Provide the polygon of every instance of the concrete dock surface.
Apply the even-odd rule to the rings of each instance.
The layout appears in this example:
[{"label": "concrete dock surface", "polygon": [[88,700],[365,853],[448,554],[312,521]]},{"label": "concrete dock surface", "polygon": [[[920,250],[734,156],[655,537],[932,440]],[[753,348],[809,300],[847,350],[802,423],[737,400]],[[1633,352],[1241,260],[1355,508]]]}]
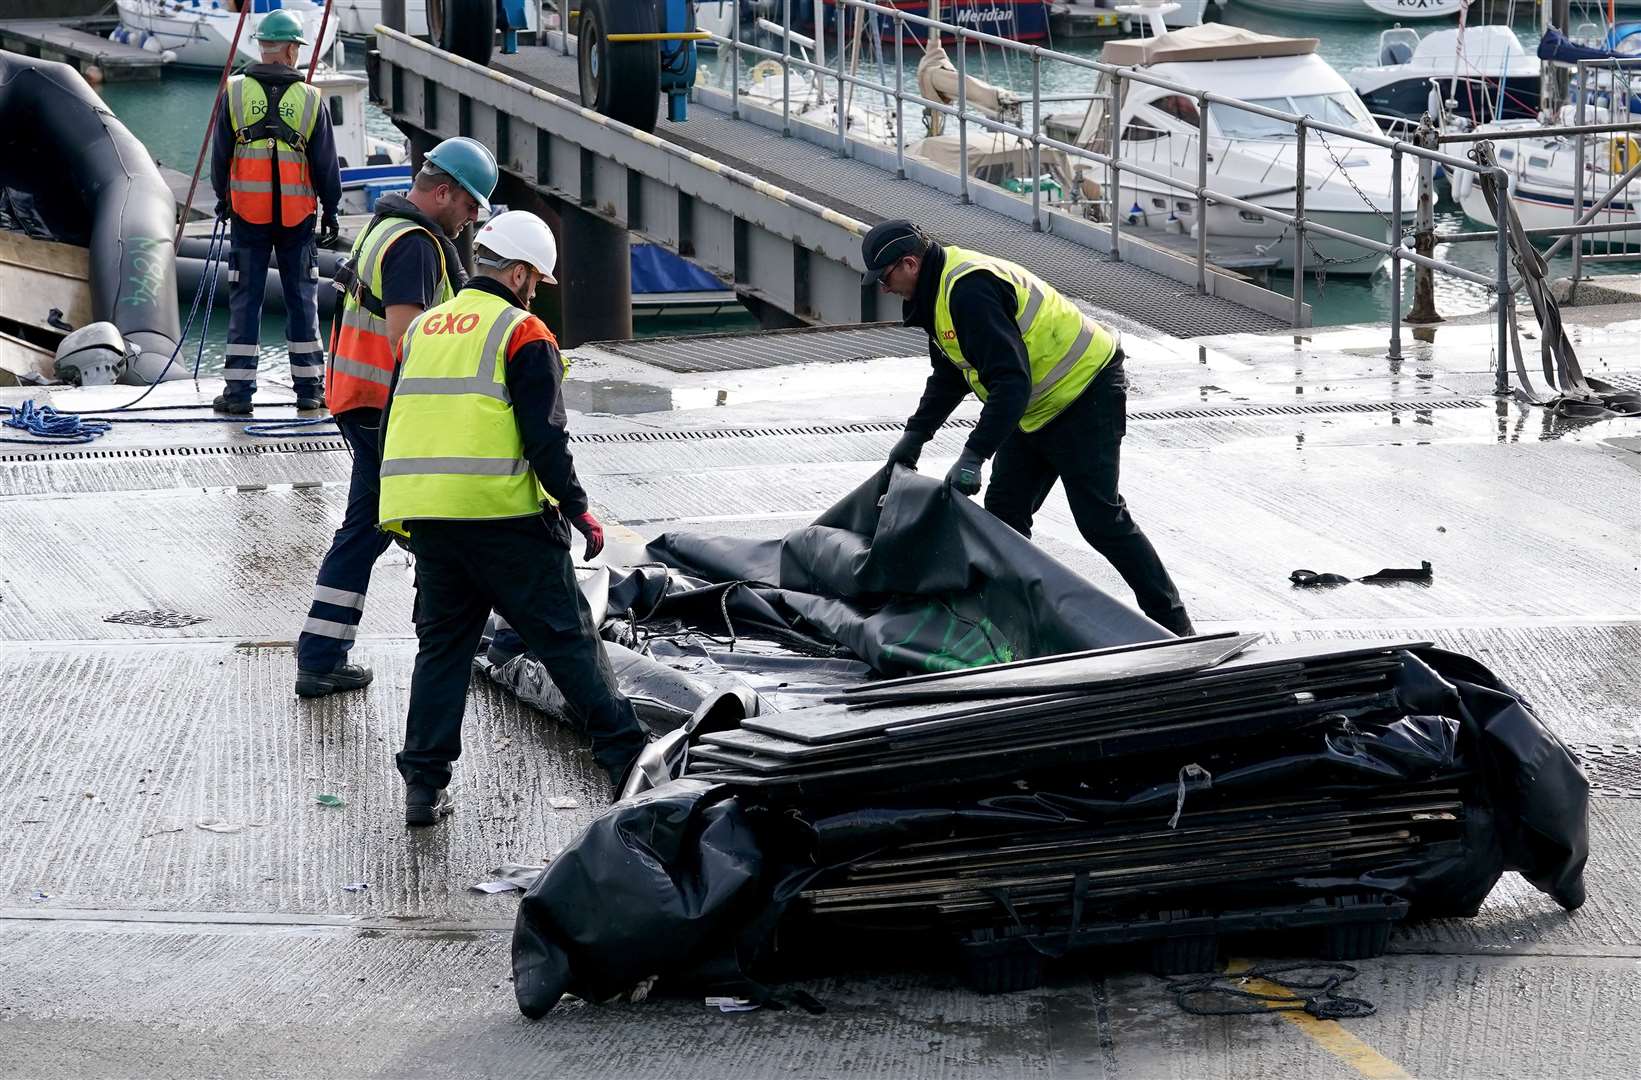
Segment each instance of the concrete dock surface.
[{"label": "concrete dock surface", "polygon": [[[1123,492],[1172,572],[1199,628],[1265,632],[1275,639],[1344,636],[1426,639],[1474,655],[1520,691],[1587,764],[1593,783],[1588,904],[1571,915],[1510,874],[1475,919],[1406,925],[1345,990],[1377,1005],[1376,1016],[1334,1023],[1291,1013],[1205,1018],[1182,1013],[1159,980],[1121,961],[1065,965],[1038,991],[980,997],[947,970],[876,964],[803,981],[828,1010],[721,1013],[697,997],[615,1005],[568,1002],[535,1024],[518,1016],[507,976],[515,894],[471,892],[498,864],[544,862],[602,810],[602,780],[581,742],[491,686],[473,688],[453,817],[435,830],[406,831],[394,765],[414,653],[407,558],[395,547],[378,564],[354,657],[377,671],[369,691],[306,702],[293,697],[293,643],[346,493],[348,451],[327,428],[293,439],[250,438],[234,423],[125,424],[87,447],[0,447],[0,1076],[883,1078],[1637,1077],[1641,1059],[1641,420],[1566,421],[1492,394],[1491,326],[1483,320],[1445,324],[1387,361],[1383,330],[1356,328],[1185,340],[1128,332],[1130,394]],[[704,343],[710,370],[667,371],[644,358],[655,344],[576,349],[569,387],[577,467],[601,517],[624,525],[609,558],[634,558],[636,542],[672,529],[772,537],[805,522],[881,465],[928,372],[923,354],[798,361],[832,341],[822,332]],[[1641,387],[1641,312],[1629,305],[1565,312],[1587,372]],[[1058,491],[1039,517],[1045,549],[1123,597],[1121,580],[1080,540]],[[1431,561],[1433,584],[1297,589],[1287,578],[1298,567],[1354,576]],[[220,383],[165,383],[142,402],[145,417],[203,418]],[[140,392],[124,388],[0,390],[4,405],[32,396],[65,409],[106,408]],[[923,470],[943,473],[978,410],[967,404],[926,453]],[[290,390],[264,383],[256,419],[291,418]]]}]

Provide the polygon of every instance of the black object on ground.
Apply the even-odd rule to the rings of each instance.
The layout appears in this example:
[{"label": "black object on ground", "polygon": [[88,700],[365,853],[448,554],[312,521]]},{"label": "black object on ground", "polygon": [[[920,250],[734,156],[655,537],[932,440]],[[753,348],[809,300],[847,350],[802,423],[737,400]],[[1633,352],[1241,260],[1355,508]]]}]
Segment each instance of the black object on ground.
[{"label": "black object on ground", "polygon": [[[1368,1017],[1376,1013],[1376,1007],[1365,999],[1339,994],[1339,987],[1357,977],[1358,971],[1352,964],[1299,961],[1257,964],[1238,972],[1205,974],[1169,982],[1167,989],[1174,994],[1178,1006],[1191,1015],[1208,1016],[1258,1014],[1270,1011],[1303,1011],[1319,1019],[1332,1020]],[[1286,992],[1275,993],[1250,990],[1242,984],[1259,979]]]},{"label": "black object on ground", "polygon": [[1342,585],[1358,582],[1368,584],[1391,584],[1403,582],[1426,584],[1433,582],[1432,563],[1423,560],[1419,568],[1384,568],[1374,573],[1358,578],[1352,578],[1336,573],[1297,569],[1290,573],[1290,580],[1296,587],[1313,587]]}]

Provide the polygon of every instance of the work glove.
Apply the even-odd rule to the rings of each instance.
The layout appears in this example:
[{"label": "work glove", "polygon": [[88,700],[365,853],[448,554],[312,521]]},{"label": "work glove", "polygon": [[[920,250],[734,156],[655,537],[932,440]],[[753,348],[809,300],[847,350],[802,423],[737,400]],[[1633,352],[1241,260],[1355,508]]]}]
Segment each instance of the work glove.
[{"label": "work glove", "polygon": [[900,464],[915,470],[923,448],[929,437],[921,432],[906,430],[889,453],[888,465]]},{"label": "work glove", "polygon": [[585,537],[587,541],[583,556],[583,560],[591,560],[603,550],[605,541],[603,526],[590,511],[586,511],[569,519],[572,526]]},{"label": "work glove", "polygon": [[334,213],[328,213],[323,216],[320,229],[317,238],[317,245],[321,247],[330,247],[339,241],[340,231],[339,221]]},{"label": "work glove", "polygon": [[215,207],[215,218],[219,221],[229,221],[231,212],[229,201],[225,198],[218,198]]},{"label": "work glove", "polygon": [[946,484],[963,495],[970,496],[978,494],[981,488],[981,473],[984,459],[966,446],[946,476]]}]

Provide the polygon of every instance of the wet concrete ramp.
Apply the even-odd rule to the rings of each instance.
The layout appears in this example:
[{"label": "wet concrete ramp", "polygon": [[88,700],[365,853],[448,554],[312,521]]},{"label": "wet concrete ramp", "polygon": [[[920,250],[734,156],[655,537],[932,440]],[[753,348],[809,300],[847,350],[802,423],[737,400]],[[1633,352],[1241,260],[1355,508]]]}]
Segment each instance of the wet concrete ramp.
[{"label": "wet concrete ramp", "polygon": [[[469,891],[502,862],[541,862],[601,810],[606,793],[580,739],[481,685],[470,694],[455,816],[437,831],[406,832],[394,764],[414,653],[407,568],[396,548],[377,566],[356,656],[378,673],[367,692],[307,703],[292,696],[293,653],[318,560],[341,513],[349,455],[323,436],[269,448],[222,424],[117,431],[88,449],[0,453],[0,967],[0,1076],[405,1076],[1051,1078],[1633,1077],[1641,1073],[1641,870],[1641,622],[1636,613],[1641,524],[1631,426],[1547,424],[1539,412],[1477,396],[1487,359],[1410,358],[1404,375],[1307,341],[1303,381],[1289,341],[1216,356],[1208,345],[1135,364],[1123,489],[1205,628],[1263,632],[1278,641],[1345,636],[1421,638],[1479,657],[1533,702],[1547,723],[1592,765],[1590,902],[1571,915],[1508,874],[1476,918],[1407,925],[1349,988],[1380,1011],[1343,1024],[1306,1024],[1281,1016],[1192,1018],[1127,957],[1062,970],[1039,991],[980,998],[938,967],[914,973],[881,964],[802,982],[829,1010],[721,1014],[695,999],[561,1007],[539,1024],[518,1017],[507,977],[513,897]],[[596,354],[571,372],[595,395],[601,382],[644,384],[658,410],[573,415],[578,469],[618,543],[675,529],[773,537],[807,520],[876,468],[916,399],[926,367],[851,361],[692,373]],[[1428,558],[1433,585],[1297,590],[1286,579],[1295,567],[1359,574]],[[1121,591],[1109,568],[1083,544],[1058,493],[1038,521],[1042,546],[1096,581]],[[170,609],[207,620],[178,628],[105,622],[114,611]],[[942,473],[971,429],[957,423],[927,449],[923,470]],[[59,407],[82,407],[94,393],[60,394]]]}]

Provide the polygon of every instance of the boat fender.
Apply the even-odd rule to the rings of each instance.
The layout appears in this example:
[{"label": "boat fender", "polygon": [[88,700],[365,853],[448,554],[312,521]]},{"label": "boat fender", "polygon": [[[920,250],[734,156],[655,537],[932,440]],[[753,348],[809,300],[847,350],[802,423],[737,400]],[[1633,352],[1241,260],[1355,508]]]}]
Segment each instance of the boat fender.
[{"label": "boat fender", "polygon": [[115,383],[134,359],[141,355],[140,347],[126,342],[113,323],[104,321],[89,324],[65,336],[57,348],[55,358],[57,378],[78,385],[110,385]]},{"label": "boat fender", "polygon": [[1616,136],[1611,139],[1609,168],[1611,173],[1621,176],[1641,160],[1641,141],[1633,136]]}]

